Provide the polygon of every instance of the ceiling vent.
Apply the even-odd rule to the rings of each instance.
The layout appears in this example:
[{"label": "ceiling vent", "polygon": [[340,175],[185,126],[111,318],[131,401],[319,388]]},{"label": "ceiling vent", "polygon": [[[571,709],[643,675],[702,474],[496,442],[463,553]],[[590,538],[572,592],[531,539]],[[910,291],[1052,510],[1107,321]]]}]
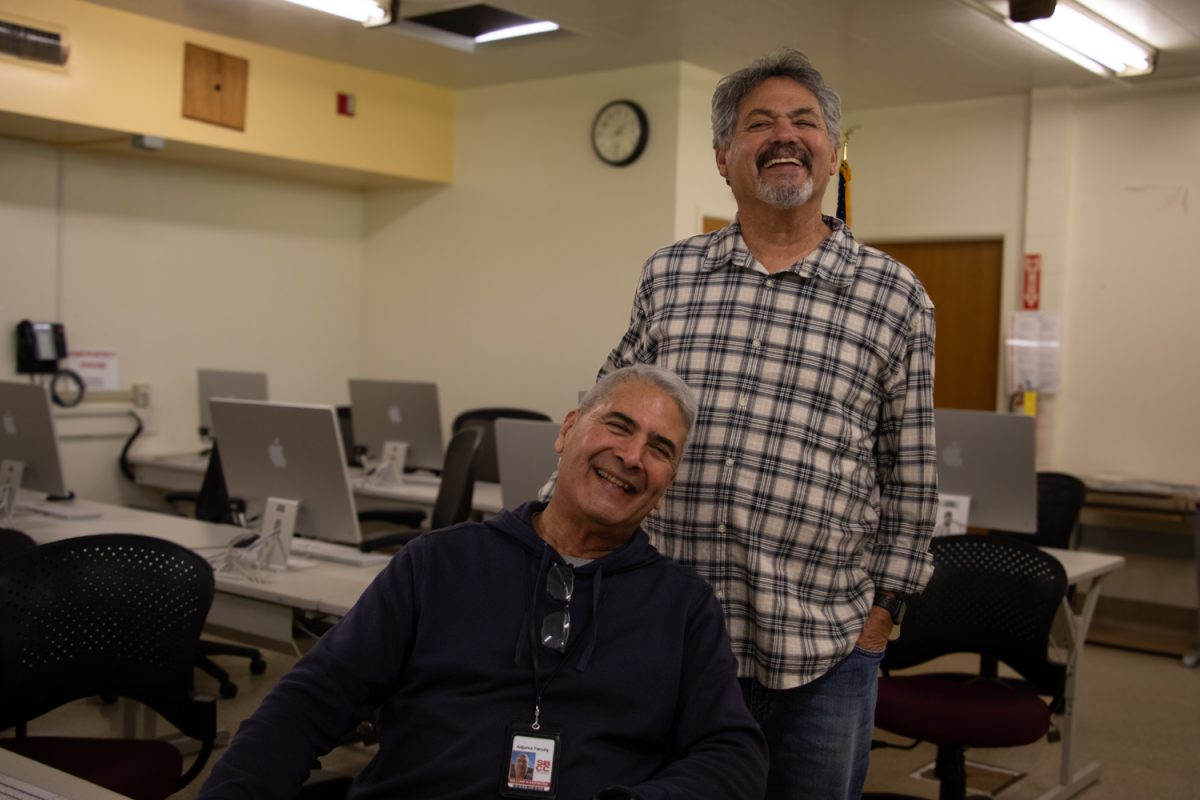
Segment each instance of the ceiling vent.
[{"label": "ceiling vent", "polygon": [[60,33],[27,26],[0,19],[0,53],[23,59],[61,66],[66,64],[69,54],[69,48],[62,40]]}]

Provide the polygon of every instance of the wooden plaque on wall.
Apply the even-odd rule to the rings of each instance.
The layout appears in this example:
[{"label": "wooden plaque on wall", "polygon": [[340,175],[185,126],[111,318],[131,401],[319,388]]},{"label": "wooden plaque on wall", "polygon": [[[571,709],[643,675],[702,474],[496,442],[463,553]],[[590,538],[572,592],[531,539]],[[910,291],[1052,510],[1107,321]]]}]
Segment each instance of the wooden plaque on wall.
[{"label": "wooden plaque on wall", "polygon": [[185,49],[182,113],[184,117],[240,130],[245,129],[248,70],[248,60],[186,42]]}]

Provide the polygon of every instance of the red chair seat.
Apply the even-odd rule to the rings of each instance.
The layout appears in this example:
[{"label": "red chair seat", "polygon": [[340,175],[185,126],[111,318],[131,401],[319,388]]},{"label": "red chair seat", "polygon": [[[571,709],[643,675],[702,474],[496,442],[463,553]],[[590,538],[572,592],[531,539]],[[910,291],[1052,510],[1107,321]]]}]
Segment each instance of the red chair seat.
[{"label": "red chair seat", "polygon": [[956,747],[1003,747],[1030,744],[1041,738],[1049,729],[1051,718],[1049,706],[1036,695],[1016,690],[1001,683],[976,678],[964,680],[962,676],[926,675],[885,676],[880,679],[876,721],[878,727],[905,737]]},{"label": "red chair seat", "polygon": [[[155,740],[31,736],[1,740],[0,746],[17,753],[136,800],[163,800],[179,790],[183,761],[180,751],[169,743]],[[137,770],[131,770],[129,765],[137,765]]]}]

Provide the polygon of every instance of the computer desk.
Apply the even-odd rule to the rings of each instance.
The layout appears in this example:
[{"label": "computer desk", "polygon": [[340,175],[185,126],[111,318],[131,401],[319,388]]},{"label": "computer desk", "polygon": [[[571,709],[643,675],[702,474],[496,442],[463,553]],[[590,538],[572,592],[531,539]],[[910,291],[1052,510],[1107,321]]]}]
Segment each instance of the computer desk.
[{"label": "computer desk", "polygon": [[[238,572],[216,571],[216,595],[206,623],[234,636],[245,635],[257,644],[298,655],[299,651],[292,637],[293,609],[341,617],[351,608],[383,566],[353,566],[319,560],[314,567],[277,572],[263,570],[255,573],[256,581]],[[75,506],[100,512],[100,516],[92,519],[64,520],[24,511],[11,523],[40,543],[81,536],[115,532],[141,534],[169,540],[209,557],[223,552],[231,540],[245,533],[244,529],[177,516],[76,499]],[[38,497],[22,491],[22,499]]]},{"label": "computer desk", "polygon": [[5,749],[0,749],[0,797],[8,797],[4,790],[6,779],[12,779],[69,800],[128,800],[127,796],[119,794],[55,768]]},{"label": "computer desk", "polygon": [[[200,487],[207,464],[207,455],[194,452],[188,453],[130,455],[129,460],[134,472],[135,483],[167,491],[197,491]],[[391,486],[371,481],[364,482],[362,470],[350,469],[351,484],[359,510],[369,510],[419,507],[428,510],[433,508],[439,486],[436,477],[418,475],[400,485]],[[500,485],[492,482],[476,481],[472,504],[473,510],[484,515],[494,514],[503,508]]]},{"label": "computer desk", "polygon": [[1077,770],[1073,764],[1074,729],[1078,674],[1088,630],[1098,600],[1103,579],[1123,566],[1126,560],[1119,555],[1052,548],[1042,548],[1047,552],[1055,556],[1065,568],[1069,585],[1086,594],[1078,610],[1064,598],[1052,635],[1052,643],[1062,650],[1066,664],[1066,680],[1064,690],[1064,711],[1059,728],[1061,736],[1061,760],[1058,786],[1043,794],[1039,800],[1059,800],[1075,796],[1100,778],[1100,762],[1093,762]]}]

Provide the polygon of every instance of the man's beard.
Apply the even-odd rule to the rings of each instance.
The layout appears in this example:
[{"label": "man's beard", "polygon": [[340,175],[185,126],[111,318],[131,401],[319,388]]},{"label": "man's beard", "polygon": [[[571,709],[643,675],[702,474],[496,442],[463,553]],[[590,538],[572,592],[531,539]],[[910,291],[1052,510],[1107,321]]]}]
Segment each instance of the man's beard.
[{"label": "man's beard", "polygon": [[792,209],[804,205],[812,196],[814,187],[812,176],[810,175],[801,183],[772,184],[760,179],[756,183],[756,196],[759,200],[780,210]]}]

